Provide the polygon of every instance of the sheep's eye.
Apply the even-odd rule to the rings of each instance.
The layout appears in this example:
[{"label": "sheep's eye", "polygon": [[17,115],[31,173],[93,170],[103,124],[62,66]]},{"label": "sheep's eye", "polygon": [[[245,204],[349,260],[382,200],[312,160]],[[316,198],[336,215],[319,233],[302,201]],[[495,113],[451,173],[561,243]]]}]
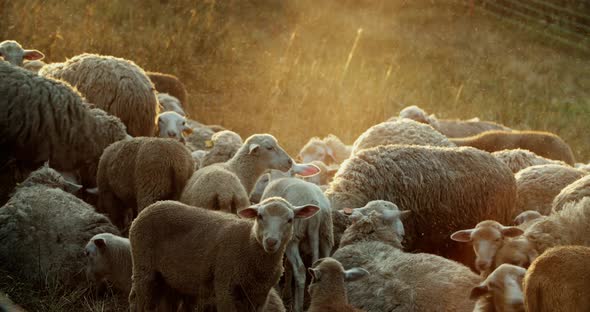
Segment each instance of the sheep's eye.
[{"label": "sheep's eye", "polygon": [[259,214],[258,217],[257,215],[258,220],[262,221],[263,220],[263,216]]},{"label": "sheep's eye", "polygon": [[275,148],[273,146],[269,146],[268,148],[267,146],[267,150],[272,150]]},{"label": "sheep's eye", "polygon": [[186,122],[183,121],[182,124],[184,127],[186,124]]},{"label": "sheep's eye", "polygon": [[288,218],[288,223],[292,223],[293,219],[291,217],[289,220]]}]

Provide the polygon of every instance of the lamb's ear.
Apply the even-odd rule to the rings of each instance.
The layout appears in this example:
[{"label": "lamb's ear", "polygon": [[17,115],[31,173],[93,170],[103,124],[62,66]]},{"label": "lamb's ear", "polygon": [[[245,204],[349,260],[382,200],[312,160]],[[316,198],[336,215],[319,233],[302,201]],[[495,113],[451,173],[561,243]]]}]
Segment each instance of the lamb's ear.
[{"label": "lamb's ear", "polygon": [[250,218],[254,218],[258,216],[258,207],[256,206],[251,206],[247,208],[242,209],[236,213],[242,218],[246,218],[244,219]]},{"label": "lamb's ear", "polygon": [[410,216],[412,211],[410,210],[404,210],[400,212],[400,220],[405,220]]},{"label": "lamb's ear", "polygon": [[309,268],[308,271],[312,277],[315,281],[319,281],[321,276],[321,273],[319,269]]},{"label": "lamb's ear", "polygon": [[299,175],[303,177],[307,177],[312,176],[318,174],[321,170],[317,166],[310,164],[297,164],[295,163],[292,167],[292,172]]},{"label": "lamb's ear", "polygon": [[259,151],[260,147],[260,145],[253,143],[251,144],[249,144],[249,154],[255,154]]},{"label": "lamb's ear", "polygon": [[343,273],[345,282],[346,281],[355,281],[365,277],[365,276],[370,275],[368,271],[362,268],[355,268],[357,267],[347,270]]},{"label": "lamb's ear", "polygon": [[487,294],[489,291],[488,287],[484,284],[481,284],[473,288],[470,294],[470,298],[471,300],[475,300],[482,296]]},{"label": "lamb's ear", "polygon": [[24,53],[23,58],[29,60],[40,60],[44,58],[44,54],[37,50],[24,50]]},{"label": "lamb's ear", "polygon": [[468,229],[466,230],[461,230],[456,232],[451,235],[451,239],[458,242],[468,242],[472,241],[471,234],[473,233],[474,229]]},{"label": "lamb's ear", "polygon": [[94,244],[100,249],[104,249],[106,246],[106,242],[105,240],[101,238],[96,238],[98,239],[93,240]]},{"label": "lamb's ear", "polygon": [[82,185],[67,181],[66,180],[65,191],[72,194],[76,194],[83,186]]},{"label": "lamb's ear", "polygon": [[294,207],[294,214],[295,218],[308,218],[314,216],[320,209],[318,206],[314,205],[306,205],[304,206]]},{"label": "lamb's ear", "polygon": [[502,234],[506,237],[514,237],[522,235],[524,232],[523,230],[517,227],[511,226],[507,226],[509,227],[504,226],[501,230]]},{"label": "lamb's ear", "polygon": [[99,190],[98,187],[94,187],[96,188],[89,188],[85,189],[86,192],[93,195],[97,195],[99,194]]}]

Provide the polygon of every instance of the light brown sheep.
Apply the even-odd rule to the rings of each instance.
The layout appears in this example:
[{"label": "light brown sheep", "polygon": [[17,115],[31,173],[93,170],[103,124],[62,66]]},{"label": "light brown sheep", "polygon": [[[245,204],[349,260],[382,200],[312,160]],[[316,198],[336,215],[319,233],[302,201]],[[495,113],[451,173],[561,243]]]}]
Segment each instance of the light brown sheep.
[{"label": "light brown sheep", "polygon": [[[131,227],[130,237],[133,265],[133,277],[132,288],[129,299],[131,311],[143,311],[153,309],[153,305],[159,302],[161,294],[157,292],[155,282],[163,283],[183,296],[190,296],[197,305],[214,300],[217,311],[258,311],[265,305],[269,292],[273,286],[277,284],[283,271],[282,261],[286,246],[291,237],[294,218],[307,218],[312,216],[320,209],[316,206],[310,205],[295,208],[282,198],[270,198],[257,205],[240,210],[238,216],[255,221],[238,219],[235,215],[204,209],[200,209],[171,201],[160,201],[143,210]],[[171,302],[173,310],[178,302]],[[191,307],[184,307],[189,312]]]},{"label": "light brown sheep", "polygon": [[134,218],[142,209],[159,200],[172,199],[179,199],[182,191],[188,180],[194,172],[194,161],[189,151],[178,141],[169,139],[141,137],[118,142],[105,149],[100,161],[97,178],[99,195],[98,211],[106,214],[119,229],[124,229],[131,220],[125,220],[130,212]]},{"label": "light brown sheep", "polygon": [[114,235],[110,233],[100,233],[92,237],[85,247],[84,252],[87,258],[86,275],[88,279],[98,284],[104,281],[108,281],[112,283],[115,288],[128,295],[131,288],[132,264],[130,244],[129,239]]},{"label": "light brown sheep", "polygon": [[188,94],[184,85],[176,76],[169,74],[148,71],[146,74],[150,80],[153,84],[155,89],[160,93],[166,93],[178,99],[182,105],[186,106],[190,103],[187,102],[188,98]]},{"label": "light brown sheep", "polygon": [[527,270],[518,266],[507,264],[503,264],[496,269],[480,284],[472,289],[470,298],[474,300],[478,300],[476,307],[472,312],[524,312],[524,297],[522,287],[522,281]]},{"label": "light brown sheep", "polygon": [[308,269],[311,276],[312,280],[309,286],[309,291],[311,298],[311,303],[308,312],[349,312],[362,311],[353,307],[348,302],[345,285],[345,282],[350,282],[358,280],[369,274],[369,272],[361,268],[352,268],[348,270],[344,270],[342,264],[335,259],[331,258],[322,258],[313,263],[312,267]]},{"label": "light brown sheep", "polygon": [[509,149],[526,149],[540,156],[550,159],[563,161],[569,165],[574,165],[575,159],[572,151],[568,144],[558,136],[549,132],[533,131],[503,131],[497,130],[495,131],[487,131],[475,136],[451,139],[452,142],[459,146],[470,146],[490,152],[494,152]]},{"label": "light brown sheep", "polygon": [[565,204],[572,202],[576,202],[580,200],[585,197],[590,197],[590,173],[570,184],[561,190],[558,195],[554,199],[552,205],[552,211],[554,212],[562,210]]},{"label": "light brown sheep", "polygon": [[514,173],[531,166],[549,164],[553,164],[567,166],[566,162],[554,160],[539,156],[532,152],[528,150],[524,149],[508,149],[491,153],[492,155],[504,162]]},{"label": "light brown sheep", "polygon": [[590,248],[581,246],[563,246],[549,249],[535,260],[527,271],[523,284],[525,297],[524,304],[527,311],[543,312],[578,311],[587,311],[590,306],[590,298],[587,294],[590,277]]}]

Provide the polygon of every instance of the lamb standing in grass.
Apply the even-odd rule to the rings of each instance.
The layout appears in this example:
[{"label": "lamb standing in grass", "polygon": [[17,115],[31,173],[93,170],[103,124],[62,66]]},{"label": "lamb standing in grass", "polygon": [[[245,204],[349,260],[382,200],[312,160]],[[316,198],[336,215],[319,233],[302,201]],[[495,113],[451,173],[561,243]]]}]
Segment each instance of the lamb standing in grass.
[{"label": "lamb standing in grass", "polygon": [[332,258],[324,258],[314,262],[312,268],[309,268],[309,272],[312,278],[312,282],[309,286],[309,290],[311,297],[311,303],[308,312],[350,312],[361,311],[352,307],[348,302],[345,286],[345,282],[352,282],[363,278],[370,273],[363,268],[352,268],[345,271],[341,264],[336,260]]},{"label": "lamb standing in grass", "polygon": [[12,64],[16,66],[23,67],[23,61],[26,60],[32,61],[35,60],[40,60],[44,58],[44,54],[37,50],[28,50],[23,49],[21,45],[17,42],[12,40],[7,40],[0,42],[0,58],[7,62]]},{"label": "lamb standing in grass", "polygon": [[539,156],[532,152],[528,150],[524,149],[509,149],[507,150],[503,150],[491,153],[492,155],[499,159],[503,162],[515,173],[519,172],[519,171],[528,167],[538,165],[553,164],[567,166],[566,162],[554,160]]},{"label": "lamb standing in grass", "polygon": [[[256,205],[238,211],[240,217],[253,220],[241,220],[230,214],[191,207],[174,201],[160,201],[145,209],[134,222],[130,231],[133,265],[133,283],[130,298],[131,311],[141,311],[153,309],[153,305],[159,301],[159,293],[154,292],[154,277],[159,276],[160,281],[185,296],[195,296],[196,303],[208,302],[214,298],[217,311],[221,312],[234,311],[259,311],[264,305],[271,288],[277,284],[283,271],[282,262],[285,249],[292,235],[294,218],[307,218],[313,216],[320,208],[312,205],[294,207],[282,198],[270,198]],[[192,261],[186,261],[184,256],[189,257]]]},{"label": "lamb standing in grass", "polygon": [[522,287],[522,282],[527,270],[521,267],[509,264],[502,264],[480,284],[472,289],[470,297],[474,300],[478,299],[474,312],[524,312],[524,297]]},{"label": "lamb standing in grass", "polygon": [[159,113],[158,117],[156,132],[158,137],[165,138],[172,138],[177,140],[184,144],[186,135],[190,135],[193,131],[186,123],[186,118],[182,116],[175,112],[168,111],[160,114]]},{"label": "lamb standing in grass", "polygon": [[552,212],[556,212],[562,210],[566,203],[581,201],[580,200],[585,197],[590,197],[590,174],[589,174],[575,181],[561,190],[559,194],[554,198],[552,205]]},{"label": "lamb standing in grass", "polygon": [[198,207],[235,213],[241,208],[249,206],[249,195],[259,177],[268,169],[289,170],[293,164],[291,157],[279,146],[275,138],[268,134],[257,134],[248,138],[234,156],[227,162],[208,166],[196,171],[187,183],[180,198],[181,202]]},{"label": "lamb standing in grass", "polygon": [[130,291],[131,287],[132,263],[129,239],[117,236],[110,233],[101,233],[92,237],[85,247],[84,252],[87,258],[86,276],[90,280],[96,283],[107,281],[111,282],[115,288],[128,295]]}]

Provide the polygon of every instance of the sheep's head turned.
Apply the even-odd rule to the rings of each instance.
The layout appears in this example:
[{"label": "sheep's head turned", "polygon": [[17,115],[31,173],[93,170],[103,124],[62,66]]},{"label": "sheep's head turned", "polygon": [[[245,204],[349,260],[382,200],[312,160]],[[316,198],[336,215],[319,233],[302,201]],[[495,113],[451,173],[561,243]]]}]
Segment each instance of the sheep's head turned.
[{"label": "sheep's head turned", "polygon": [[524,233],[520,228],[509,226],[505,226],[493,220],[486,220],[477,224],[475,228],[471,229],[457,231],[451,235],[451,239],[458,242],[472,242],[476,257],[476,261],[475,266],[480,272],[484,272],[490,270],[497,252],[502,246],[506,237],[516,237]]},{"label": "sheep's head turned", "polygon": [[306,144],[300,151],[298,155],[297,160],[303,163],[309,163],[315,160],[319,160],[325,163],[335,162],[335,157],[331,148],[324,142],[318,138],[314,137],[309,140]]},{"label": "sheep's head turned", "polygon": [[399,116],[401,118],[407,118],[422,123],[429,124],[429,120],[427,115],[424,110],[423,110],[419,107],[415,105],[411,105],[406,107],[400,111]]},{"label": "sheep's head turned", "polygon": [[[307,269],[312,278],[309,287],[309,292],[312,297],[316,296],[320,293],[331,295],[337,295],[336,290],[345,293],[344,286],[344,282],[356,281],[369,275],[368,271],[362,268],[355,267],[348,270],[344,270],[343,265],[337,260],[330,257],[319,259],[313,263],[311,268]],[[333,289],[337,287],[341,289]]]},{"label": "sheep's head turned", "polygon": [[96,235],[92,237],[86,245],[84,251],[87,260],[86,269],[86,275],[88,280],[95,282],[100,282],[109,271],[108,262],[105,258],[105,254],[108,248],[107,243],[106,236],[112,235],[108,233],[102,233]]},{"label": "sheep's head turned", "polygon": [[23,65],[23,60],[40,60],[44,58],[44,54],[37,50],[27,50],[23,49],[21,45],[17,42],[12,40],[7,40],[0,43],[0,56],[5,61],[17,66],[22,67]]},{"label": "sheep's head turned", "polygon": [[358,241],[380,241],[391,245],[397,248],[402,248],[402,243],[403,238],[398,232],[396,225],[402,218],[410,213],[409,211],[390,210],[388,209],[381,210],[376,209],[363,211],[361,210],[353,209],[349,218],[352,223],[345,231],[341,239],[340,246],[348,245]]},{"label": "sheep's head turned", "polygon": [[503,264],[497,268],[481,283],[472,289],[470,296],[471,300],[476,300],[483,296],[487,297],[494,307],[494,311],[502,312],[515,311],[524,311],[524,297],[522,287],[522,281],[527,270],[521,267],[508,264]]},{"label": "sheep's head turned", "polygon": [[171,111],[167,111],[158,115],[157,126],[158,136],[162,138],[171,138],[179,141],[185,144],[185,136],[190,134],[194,131],[187,125],[186,118],[175,112]]},{"label": "sheep's head turned", "polygon": [[269,134],[255,134],[246,139],[241,149],[242,153],[238,152],[238,154],[247,153],[248,155],[256,157],[257,161],[256,162],[257,168],[261,173],[268,169],[276,169],[284,172],[290,170],[294,163],[290,156],[286,153],[273,136]]},{"label": "sheep's head turned", "polygon": [[315,205],[308,205],[295,207],[281,197],[272,197],[266,199],[260,203],[238,211],[238,215],[243,218],[255,219],[253,230],[257,241],[267,253],[272,254],[284,248],[291,237],[293,229],[293,218],[308,218],[313,216],[321,209]]},{"label": "sheep's head turned", "polygon": [[516,225],[520,225],[542,217],[542,216],[538,211],[532,210],[528,210],[521,213],[515,218],[514,222]]}]

